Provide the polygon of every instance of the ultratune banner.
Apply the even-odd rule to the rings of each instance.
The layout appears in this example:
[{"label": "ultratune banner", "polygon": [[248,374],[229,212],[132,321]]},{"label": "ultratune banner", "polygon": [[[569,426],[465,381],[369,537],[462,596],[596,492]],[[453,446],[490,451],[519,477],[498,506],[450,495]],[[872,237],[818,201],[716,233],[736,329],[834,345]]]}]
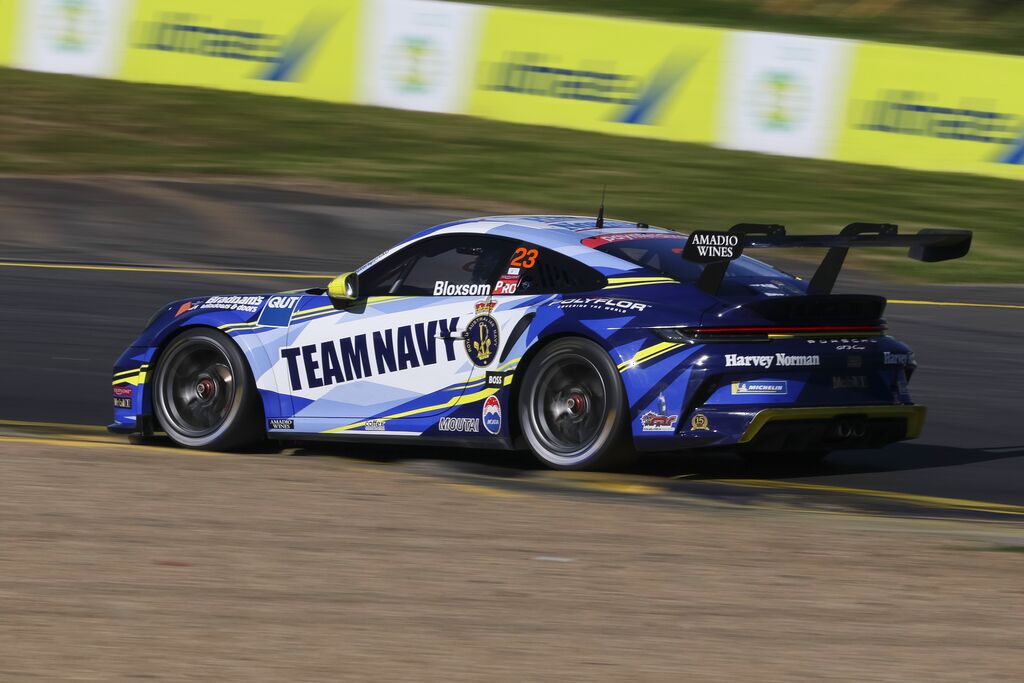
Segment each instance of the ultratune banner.
[{"label": "ultratune banner", "polygon": [[835,160],[898,166],[937,171],[965,172],[1024,179],[1024,58],[958,51],[862,43],[858,48],[847,107],[842,115],[841,132]]},{"label": "ultratune banner", "polygon": [[520,123],[540,124],[617,134],[711,143],[714,135],[714,113],[724,30],[638,21],[494,8],[487,13],[468,114]]},{"label": "ultratune banner", "polygon": [[244,3],[231,0],[136,0],[121,77],[126,80],[196,86],[344,102],[352,101],[360,4],[359,0],[248,0]]}]

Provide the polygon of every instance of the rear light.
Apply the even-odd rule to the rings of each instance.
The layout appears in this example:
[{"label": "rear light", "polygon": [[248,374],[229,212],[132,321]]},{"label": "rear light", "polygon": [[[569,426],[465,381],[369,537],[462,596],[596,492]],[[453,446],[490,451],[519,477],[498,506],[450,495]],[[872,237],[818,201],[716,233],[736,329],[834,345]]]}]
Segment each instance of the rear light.
[{"label": "rear light", "polygon": [[866,325],[784,326],[743,326],[709,327],[659,328],[655,330],[664,340],[681,343],[739,341],[767,341],[773,338],[784,337],[837,338],[853,335],[877,336],[883,334],[886,329],[884,324]]}]

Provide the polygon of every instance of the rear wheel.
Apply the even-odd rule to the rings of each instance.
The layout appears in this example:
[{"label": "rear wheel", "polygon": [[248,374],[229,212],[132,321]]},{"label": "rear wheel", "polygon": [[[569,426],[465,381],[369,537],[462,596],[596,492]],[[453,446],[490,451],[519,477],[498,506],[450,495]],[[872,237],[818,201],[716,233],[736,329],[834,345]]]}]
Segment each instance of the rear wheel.
[{"label": "rear wheel", "polygon": [[633,459],[634,452],[628,438],[624,390],[616,367],[606,352],[597,344],[581,338],[564,338],[556,341],[541,350],[527,368],[519,395],[519,423],[530,449],[541,462],[556,469],[603,469],[620,467]]},{"label": "rear wheel", "polygon": [[231,339],[219,331],[205,328],[197,328],[187,331],[172,340],[158,359],[153,384],[153,405],[157,420],[172,440],[186,447],[226,450],[257,441],[262,434],[261,413],[259,409],[257,392],[247,362]]}]

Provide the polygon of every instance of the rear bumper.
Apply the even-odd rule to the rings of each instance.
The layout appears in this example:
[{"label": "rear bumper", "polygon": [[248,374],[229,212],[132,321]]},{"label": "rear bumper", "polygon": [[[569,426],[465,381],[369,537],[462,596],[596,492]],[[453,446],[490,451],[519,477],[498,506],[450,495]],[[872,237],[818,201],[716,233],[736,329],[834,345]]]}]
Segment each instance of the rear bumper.
[{"label": "rear bumper", "polygon": [[829,451],[850,449],[878,448],[888,444],[917,437],[920,433],[926,412],[925,406],[905,405],[888,406],[860,406],[766,409],[756,414],[736,445],[742,450],[758,452]]},{"label": "rear bumper", "polygon": [[812,426],[823,424],[836,426],[836,436],[842,437],[849,428],[855,430],[848,436],[859,437],[861,431],[869,432],[874,426],[880,427],[890,424],[898,424],[903,427],[903,435],[891,441],[916,438],[920,435],[927,410],[925,406],[913,405],[893,405],[889,406],[848,406],[781,408],[764,409],[756,413],[737,443],[743,444],[754,443],[764,438],[767,432],[778,426],[808,429]]}]

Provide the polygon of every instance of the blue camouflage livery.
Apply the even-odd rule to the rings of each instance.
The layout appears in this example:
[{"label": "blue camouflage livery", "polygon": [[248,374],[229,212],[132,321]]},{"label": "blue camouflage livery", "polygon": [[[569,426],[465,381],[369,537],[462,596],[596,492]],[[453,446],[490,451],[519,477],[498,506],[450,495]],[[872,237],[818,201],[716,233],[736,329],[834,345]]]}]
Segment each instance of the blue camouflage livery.
[{"label": "blue camouflage livery", "polygon": [[[885,333],[880,296],[808,295],[808,282],[743,255],[733,263],[719,291],[708,293],[668,261],[682,256],[686,234],[629,222],[570,216],[500,216],[453,222],[421,231],[358,269],[359,280],[385,279],[380,270],[431,240],[446,237],[502,237],[512,253],[482,285],[456,270],[413,294],[375,294],[341,305],[325,289],[202,297],[173,302],[160,310],[114,366],[114,430],[146,434],[157,430],[149,382],[165,345],[182,331],[200,326],[220,330],[234,342],[246,359],[259,395],[267,435],[273,438],[396,440],[407,438],[512,449],[519,441],[517,390],[526,366],[545,344],[571,335],[597,343],[609,355],[621,378],[631,436],[638,451],[783,443],[820,428],[840,438],[865,436],[865,423],[878,425],[878,444],[914,437],[919,433],[925,410],[913,404],[906,386],[916,366],[910,348]],[[591,288],[526,285],[528,272],[554,260],[571,261],[593,276]]]}]

